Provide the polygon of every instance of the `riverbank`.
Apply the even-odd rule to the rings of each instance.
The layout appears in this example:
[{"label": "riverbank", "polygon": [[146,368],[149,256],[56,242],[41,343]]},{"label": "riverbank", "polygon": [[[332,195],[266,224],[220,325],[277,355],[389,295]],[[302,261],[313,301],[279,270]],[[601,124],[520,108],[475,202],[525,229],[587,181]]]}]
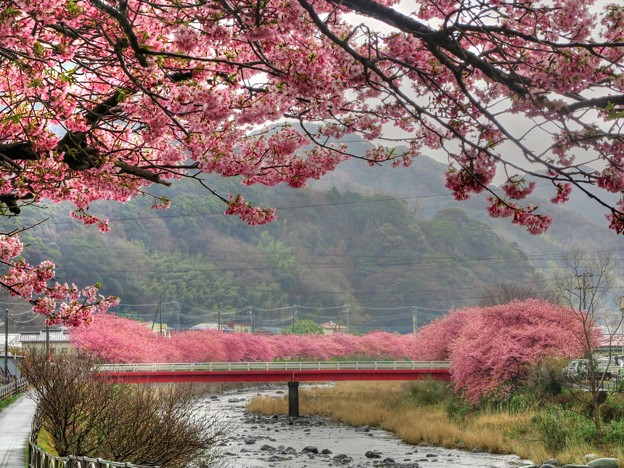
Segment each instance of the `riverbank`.
[{"label": "riverbank", "polygon": [[[340,382],[334,386],[300,390],[300,414],[326,416],[335,421],[355,426],[374,426],[393,432],[406,442],[414,445],[423,444],[470,450],[480,450],[492,453],[510,453],[538,462],[554,458],[567,463],[585,463],[587,454],[624,459],[622,444],[595,446],[582,439],[577,439],[576,428],[570,427],[557,415],[544,410],[527,407],[513,410],[491,408],[472,411],[448,395],[443,385],[433,382],[411,383],[389,382]],[[287,398],[256,397],[248,404],[247,410],[264,415],[287,413]]]},{"label": "riverbank", "polygon": [[375,427],[355,427],[331,421],[324,416],[302,416],[298,418],[291,418],[286,415],[262,415],[249,413],[246,408],[248,402],[259,395],[277,398],[288,392],[282,385],[270,389],[232,392],[226,395],[213,395],[205,399],[204,409],[206,416],[218,415],[220,421],[231,429],[220,447],[221,458],[229,468],[310,468],[348,466],[354,468],[394,467],[401,468],[421,468],[441,466],[445,468],[515,468],[528,464],[514,455],[494,455],[483,452],[476,453],[430,446],[415,446],[407,444],[391,433]]}]

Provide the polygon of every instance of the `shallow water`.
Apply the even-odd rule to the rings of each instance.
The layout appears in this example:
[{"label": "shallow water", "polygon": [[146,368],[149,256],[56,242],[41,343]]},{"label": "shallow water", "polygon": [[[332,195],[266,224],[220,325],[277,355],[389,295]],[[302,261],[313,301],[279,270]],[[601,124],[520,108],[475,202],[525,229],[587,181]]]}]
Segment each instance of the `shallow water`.
[{"label": "shallow water", "polygon": [[[375,467],[434,468],[438,467],[453,468],[473,467],[486,468],[508,468],[526,465],[531,463],[512,455],[495,455],[424,446],[415,446],[404,443],[391,433],[380,429],[364,427],[358,428],[334,423],[325,418],[304,416],[292,419],[286,416],[262,416],[246,412],[245,407],[250,399],[259,394],[280,397],[284,396],[287,389],[273,389],[264,391],[242,391],[226,395],[213,396],[205,400],[204,408],[207,413],[217,415],[226,424],[232,424],[232,431],[220,449],[232,468],[260,468],[271,467],[286,468],[345,467]],[[367,452],[375,452],[376,459],[367,457]]]}]

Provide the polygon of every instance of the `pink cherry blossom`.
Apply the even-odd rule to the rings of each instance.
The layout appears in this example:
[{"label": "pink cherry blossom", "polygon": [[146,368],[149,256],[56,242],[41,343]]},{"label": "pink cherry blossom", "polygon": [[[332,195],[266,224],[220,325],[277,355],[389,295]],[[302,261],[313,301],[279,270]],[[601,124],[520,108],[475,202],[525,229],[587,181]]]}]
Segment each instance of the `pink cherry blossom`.
[{"label": "pink cherry blossom", "polygon": [[530,367],[546,357],[572,357],[582,353],[583,345],[579,340],[581,324],[573,310],[538,300],[528,300],[523,302],[515,301],[508,304],[483,308],[467,308],[456,311],[426,326],[419,332],[417,346],[420,358],[439,359],[450,359],[452,379],[455,386],[469,402],[476,403],[483,397],[498,398],[505,396],[528,375]]},{"label": "pink cherry blossom", "polygon": [[[183,177],[199,178],[199,172],[240,179],[243,184],[300,188],[334,170],[343,161],[354,156],[371,165],[387,162],[396,167],[408,167],[414,157],[432,150],[444,154],[450,163],[445,183],[458,201],[489,192],[491,216],[504,217],[535,234],[545,232],[552,220],[525,201],[534,183],[523,183],[526,172],[553,183],[552,203],[564,203],[575,189],[593,185],[591,196],[608,209],[608,226],[622,234],[623,205],[610,201],[609,194],[623,192],[624,64],[621,45],[622,5],[586,0],[561,0],[537,3],[522,0],[460,3],[453,0],[423,0],[407,11],[394,0],[268,0],[262,3],[239,0],[224,3],[162,2],[154,4],[140,0],[7,0],[0,5],[1,72],[0,77],[0,193],[3,212],[17,215],[23,203],[67,202],[73,205],[72,218],[107,232],[109,223],[89,211],[95,201],[126,201],[148,192],[153,184],[167,186]],[[49,264],[33,268],[9,259],[5,288],[30,300],[48,287],[39,282],[51,271]],[[276,213],[236,194],[218,194],[208,188],[207,196],[216,196],[226,212],[254,225],[273,221]],[[356,134],[373,146],[354,155],[344,142],[330,140]],[[80,315],[87,309],[70,303],[56,309],[54,321]],[[2,241],[6,249],[0,255],[10,256],[16,242]],[[502,192],[489,186],[503,174]],[[405,149],[386,148],[387,140]]]}]

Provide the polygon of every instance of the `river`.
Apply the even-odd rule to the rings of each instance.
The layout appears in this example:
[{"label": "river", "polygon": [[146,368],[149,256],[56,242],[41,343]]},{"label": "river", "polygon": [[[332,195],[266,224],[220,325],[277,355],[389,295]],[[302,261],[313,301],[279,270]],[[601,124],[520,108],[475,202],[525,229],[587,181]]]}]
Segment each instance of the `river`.
[{"label": "river", "polygon": [[347,466],[351,468],[372,467],[434,468],[438,467],[451,468],[475,467],[482,468],[509,468],[527,465],[529,462],[512,455],[496,455],[480,452],[471,452],[426,446],[415,446],[404,443],[392,433],[372,427],[353,427],[334,423],[325,418],[304,416],[292,419],[285,415],[265,416],[248,413],[245,408],[248,401],[258,394],[283,397],[287,389],[276,388],[267,390],[243,390],[232,393],[205,398],[203,408],[207,413],[219,417],[223,424],[231,425],[230,434],[219,449],[231,468],[307,468]]}]

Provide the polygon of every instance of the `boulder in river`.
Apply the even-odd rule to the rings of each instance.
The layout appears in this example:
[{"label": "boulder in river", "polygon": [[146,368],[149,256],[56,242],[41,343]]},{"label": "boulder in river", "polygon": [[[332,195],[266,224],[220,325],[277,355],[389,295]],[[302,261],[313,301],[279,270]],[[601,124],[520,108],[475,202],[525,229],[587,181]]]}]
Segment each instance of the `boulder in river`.
[{"label": "boulder in river", "polygon": [[615,458],[598,458],[587,463],[587,466],[594,468],[619,468],[619,460]]},{"label": "boulder in river", "polygon": [[381,458],[381,453],[377,451],[373,450],[370,450],[365,452],[365,457],[371,459],[376,459]]},{"label": "boulder in river", "polygon": [[348,464],[352,462],[352,458],[345,454],[340,454],[333,457],[332,460],[336,463],[344,464]]}]

